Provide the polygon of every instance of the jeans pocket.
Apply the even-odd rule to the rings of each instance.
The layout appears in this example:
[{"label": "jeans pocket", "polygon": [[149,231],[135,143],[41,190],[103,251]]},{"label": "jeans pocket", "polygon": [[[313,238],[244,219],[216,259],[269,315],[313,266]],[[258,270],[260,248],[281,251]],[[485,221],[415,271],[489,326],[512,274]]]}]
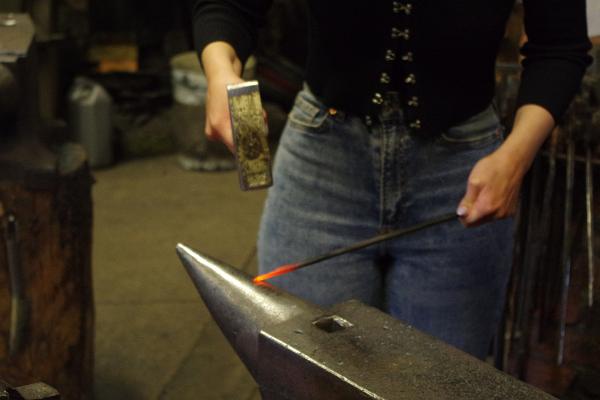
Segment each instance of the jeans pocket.
[{"label": "jeans pocket", "polygon": [[456,146],[462,148],[481,148],[497,142],[501,142],[504,135],[504,128],[492,108],[490,107],[483,112],[456,126],[450,128],[441,134],[439,138],[440,142],[447,146]]},{"label": "jeans pocket", "polygon": [[445,132],[441,134],[441,140],[448,145],[477,148],[484,147],[494,142],[502,139],[503,135],[503,128],[500,126],[484,132],[460,132],[460,134]]},{"label": "jeans pocket", "polygon": [[289,127],[302,133],[314,133],[321,134],[327,131],[329,127],[329,114],[327,108],[322,104],[308,91],[302,91],[297,96],[293,107],[288,116],[288,123]]}]

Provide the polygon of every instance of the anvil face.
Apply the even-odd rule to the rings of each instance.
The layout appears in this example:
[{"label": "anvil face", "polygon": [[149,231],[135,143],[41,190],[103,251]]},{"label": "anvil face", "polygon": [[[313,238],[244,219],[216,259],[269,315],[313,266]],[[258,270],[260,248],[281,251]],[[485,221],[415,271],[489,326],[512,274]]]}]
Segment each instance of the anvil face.
[{"label": "anvil face", "polygon": [[302,314],[280,324],[264,327],[259,336],[259,354],[262,360],[268,360],[269,368],[262,369],[258,380],[267,398],[297,400],[324,399],[330,400],[375,399],[553,399],[548,395],[499,371],[487,364],[401,322],[378,310],[357,301],[349,301],[334,306],[327,311],[326,317],[335,316],[351,326],[331,328],[332,323],[319,327],[315,322],[324,320],[325,316]]},{"label": "anvil face", "polygon": [[232,267],[196,253],[180,244],[177,249],[182,260],[211,313],[260,386],[263,399],[308,400],[399,399],[552,399],[553,397],[496,370],[491,366],[405,324],[378,310],[356,301],[349,301],[324,310],[268,285],[254,285],[251,277]]}]

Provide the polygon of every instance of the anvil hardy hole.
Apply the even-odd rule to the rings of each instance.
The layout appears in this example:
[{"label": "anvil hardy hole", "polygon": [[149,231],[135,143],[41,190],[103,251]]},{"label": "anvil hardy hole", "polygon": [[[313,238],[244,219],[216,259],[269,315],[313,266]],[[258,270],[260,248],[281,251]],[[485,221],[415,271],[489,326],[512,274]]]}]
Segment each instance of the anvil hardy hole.
[{"label": "anvil hardy hole", "polygon": [[330,333],[342,330],[349,328],[353,326],[353,324],[341,317],[336,315],[321,316],[311,323],[318,328],[326,332]]}]

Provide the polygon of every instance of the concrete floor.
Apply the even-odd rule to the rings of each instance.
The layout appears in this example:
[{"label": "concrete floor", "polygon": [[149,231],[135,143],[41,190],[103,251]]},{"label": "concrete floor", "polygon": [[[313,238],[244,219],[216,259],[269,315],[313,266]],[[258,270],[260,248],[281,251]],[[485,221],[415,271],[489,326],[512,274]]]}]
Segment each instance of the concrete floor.
[{"label": "concrete floor", "polygon": [[95,400],[211,399],[260,400],[255,383],[229,346],[212,320],[175,254],[175,245],[179,242],[255,274],[255,239],[265,191],[240,192],[236,172],[210,173],[187,172],[179,168],[174,155],[120,164],[110,169],[95,172],[93,268],[96,312],[95,367]]}]

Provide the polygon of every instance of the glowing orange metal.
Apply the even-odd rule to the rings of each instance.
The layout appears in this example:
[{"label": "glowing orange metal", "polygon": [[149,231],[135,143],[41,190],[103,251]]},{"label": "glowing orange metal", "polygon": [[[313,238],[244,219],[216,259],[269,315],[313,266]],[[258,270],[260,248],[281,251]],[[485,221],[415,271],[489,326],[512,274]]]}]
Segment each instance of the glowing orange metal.
[{"label": "glowing orange metal", "polygon": [[351,252],[388,240],[403,236],[426,228],[432,226],[458,219],[456,213],[449,213],[427,221],[406,228],[400,229],[377,235],[369,239],[358,242],[350,246],[338,249],[326,254],[320,255],[301,262],[283,265],[270,272],[257,276],[253,280],[254,283],[261,283],[268,279],[288,273],[343,254]]},{"label": "glowing orange metal", "polygon": [[281,275],[291,272],[297,269],[300,265],[298,262],[293,264],[286,264],[276,268],[274,270],[264,274],[256,276],[252,281],[256,283],[262,282],[268,279]]}]

